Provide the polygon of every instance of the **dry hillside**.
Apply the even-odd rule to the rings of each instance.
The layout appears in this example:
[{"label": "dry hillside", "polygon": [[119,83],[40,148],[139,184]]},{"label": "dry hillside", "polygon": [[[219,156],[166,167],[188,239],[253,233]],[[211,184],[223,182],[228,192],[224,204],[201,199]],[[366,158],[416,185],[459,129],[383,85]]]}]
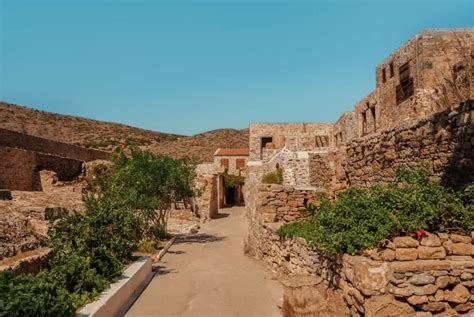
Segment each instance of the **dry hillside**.
[{"label": "dry hillside", "polygon": [[170,155],[176,157],[196,157],[200,162],[210,161],[215,150],[219,147],[248,147],[248,134],[247,130],[224,129],[211,131],[191,136],[183,136],[152,131],[116,123],[106,122],[79,117],[52,113],[7,103],[0,101],[0,128],[3,128],[48,139],[102,150],[111,151],[118,146],[123,147],[132,145],[147,149],[155,153]]}]

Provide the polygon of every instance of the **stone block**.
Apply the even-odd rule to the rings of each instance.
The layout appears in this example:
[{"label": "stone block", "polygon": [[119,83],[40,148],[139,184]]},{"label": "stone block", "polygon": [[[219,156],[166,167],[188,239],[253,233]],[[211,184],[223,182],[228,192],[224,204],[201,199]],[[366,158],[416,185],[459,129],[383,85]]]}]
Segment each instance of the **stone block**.
[{"label": "stone block", "polygon": [[434,247],[424,246],[420,246],[418,249],[418,257],[421,259],[444,259],[446,256],[446,252],[445,248],[440,246]]},{"label": "stone block", "polygon": [[393,243],[394,243],[396,248],[415,248],[419,246],[419,242],[413,238],[409,237],[396,237],[393,239]]},{"label": "stone block", "polygon": [[423,304],[428,302],[428,297],[425,295],[421,296],[415,295],[411,296],[406,300],[412,305],[418,305]]},{"label": "stone block", "polygon": [[441,241],[439,237],[435,234],[428,233],[428,235],[427,236],[423,236],[420,242],[420,243],[422,246],[433,247],[437,247],[441,246]]},{"label": "stone block", "polygon": [[406,261],[415,260],[418,258],[418,249],[416,248],[397,248],[395,251],[395,256],[396,260],[402,261]]},{"label": "stone block", "polygon": [[466,243],[453,243],[451,246],[452,254],[455,255],[473,255],[474,253],[474,245]]},{"label": "stone block", "polygon": [[470,236],[455,234],[451,234],[450,236],[450,240],[454,243],[471,243],[472,239]]},{"label": "stone block", "polygon": [[431,284],[435,282],[435,277],[425,274],[415,274],[408,280],[409,282],[410,283],[414,285],[420,285],[418,286],[424,285]]},{"label": "stone block", "polygon": [[450,280],[449,276],[438,276],[435,283],[436,284],[438,288],[444,288],[448,285]]},{"label": "stone block", "polygon": [[444,299],[449,302],[461,304],[465,303],[470,299],[471,295],[470,293],[465,286],[459,284],[454,287],[452,291],[445,291],[445,294]]},{"label": "stone block", "polygon": [[373,296],[366,300],[364,304],[365,316],[368,317],[394,316],[415,317],[416,313],[414,309],[408,304],[397,300],[391,295],[383,295],[381,296]]}]

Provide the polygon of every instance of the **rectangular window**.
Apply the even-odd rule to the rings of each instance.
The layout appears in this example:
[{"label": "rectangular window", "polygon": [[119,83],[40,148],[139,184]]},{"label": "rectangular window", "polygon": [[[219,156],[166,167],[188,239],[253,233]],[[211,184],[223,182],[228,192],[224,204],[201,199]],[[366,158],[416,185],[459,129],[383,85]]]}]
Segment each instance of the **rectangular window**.
[{"label": "rectangular window", "polygon": [[268,143],[273,143],[273,137],[262,137],[261,140],[261,146],[262,148],[266,148]]},{"label": "rectangular window", "polygon": [[366,124],[367,122],[366,117],[366,113],[365,111],[361,113],[362,119],[362,135],[364,135],[368,132],[366,131],[367,129]]},{"label": "rectangular window", "polygon": [[236,169],[241,169],[245,167],[245,159],[237,159],[236,162]]},{"label": "rectangular window", "polygon": [[398,104],[404,101],[410,97],[414,94],[414,82],[413,77],[410,76],[410,70],[409,63],[407,62],[399,68],[399,84],[396,88],[396,98],[397,104]]},{"label": "rectangular window", "polygon": [[316,136],[315,139],[315,144],[316,148],[322,148],[329,147],[329,136],[325,135],[321,135],[323,136]]},{"label": "rectangular window", "polygon": [[372,114],[373,126],[373,130],[375,133],[376,129],[376,113],[375,106],[374,106],[370,108],[371,114]]},{"label": "rectangular window", "polygon": [[394,75],[394,63],[392,62],[391,61],[389,65],[390,71],[390,77],[391,79]]},{"label": "rectangular window", "polygon": [[386,81],[386,71],[384,67],[382,70],[382,82],[385,83]]},{"label": "rectangular window", "polygon": [[228,169],[229,169],[229,159],[221,159],[220,164],[221,162],[221,168]]}]

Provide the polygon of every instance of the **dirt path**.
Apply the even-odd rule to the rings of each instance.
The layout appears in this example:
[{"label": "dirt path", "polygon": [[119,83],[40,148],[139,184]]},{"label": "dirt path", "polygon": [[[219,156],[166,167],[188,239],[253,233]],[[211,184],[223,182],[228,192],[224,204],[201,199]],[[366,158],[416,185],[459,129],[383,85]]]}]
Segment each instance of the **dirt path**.
[{"label": "dirt path", "polygon": [[197,235],[176,242],[162,260],[160,272],[157,274],[126,315],[130,317],[159,316],[198,316],[217,317],[238,316],[254,317],[282,316],[278,307],[281,303],[282,288],[278,282],[271,279],[268,271],[259,263],[243,254],[243,240],[247,233],[247,226],[243,207],[221,210],[221,218],[205,224]]}]

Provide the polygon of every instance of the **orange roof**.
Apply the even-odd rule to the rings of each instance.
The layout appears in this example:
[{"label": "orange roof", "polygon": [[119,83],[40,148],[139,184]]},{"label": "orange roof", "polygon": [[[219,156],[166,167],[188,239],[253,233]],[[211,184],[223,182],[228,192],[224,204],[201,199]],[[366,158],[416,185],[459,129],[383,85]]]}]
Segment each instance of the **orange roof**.
[{"label": "orange roof", "polygon": [[214,156],[249,156],[249,149],[247,148],[218,148],[214,154]]}]

